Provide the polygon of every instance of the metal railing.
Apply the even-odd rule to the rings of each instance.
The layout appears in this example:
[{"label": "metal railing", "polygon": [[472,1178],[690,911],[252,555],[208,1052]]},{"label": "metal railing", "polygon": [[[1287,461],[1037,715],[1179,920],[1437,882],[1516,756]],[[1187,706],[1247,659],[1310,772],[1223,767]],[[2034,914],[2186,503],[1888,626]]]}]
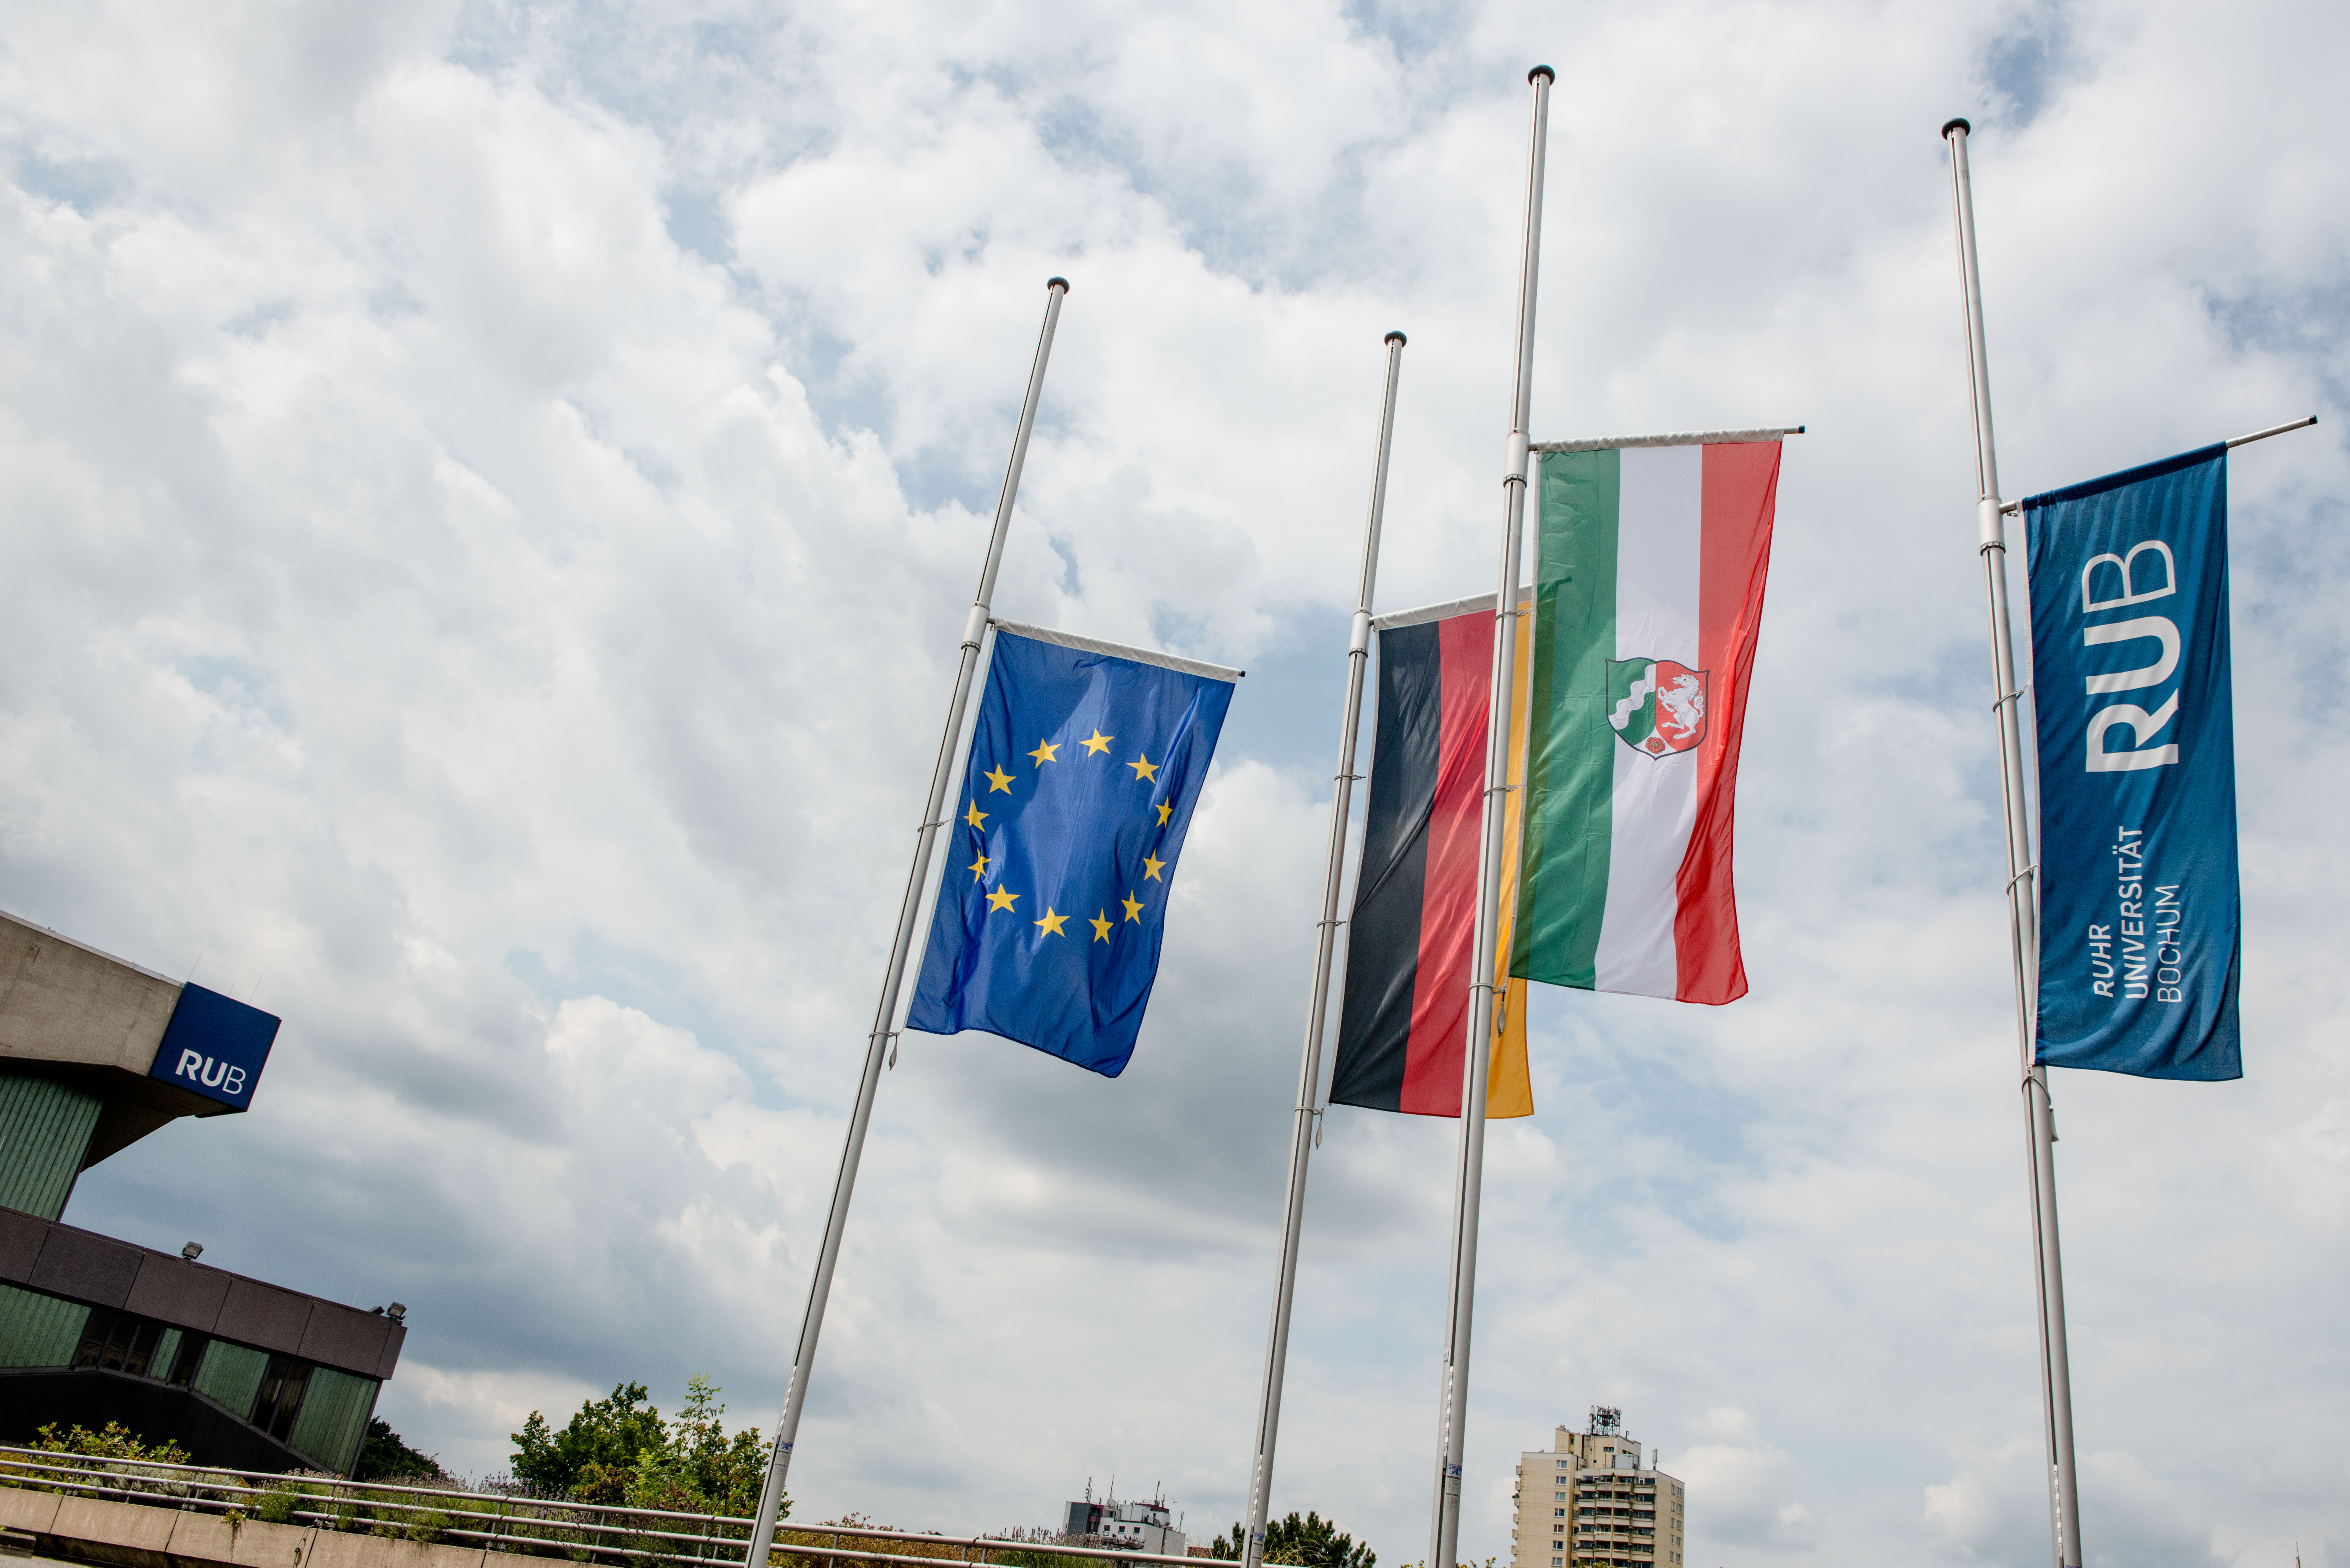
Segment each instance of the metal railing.
[{"label": "metal railing", "polygon": [[[116,1459],[0,1445],[0,1485],[350,1532],[480,1545],[492,1550],[616,1565],[657,1563],[741,1568],[752,1561],[753,1519],[477,1491],[150,1461]],[[829,1522],[807,1527],[779,1525],[768,1553],[769,1568],[855,1563],[935,1565],[944,1560],[981,1568],[1053,1568],[1052,1559],[1166,1565],[1194,1563],[1190,1557],[986,1536],[949,1536]],[[914,1544],[929,1550],[894,1552],[844,1545],[844,1542]]]}]

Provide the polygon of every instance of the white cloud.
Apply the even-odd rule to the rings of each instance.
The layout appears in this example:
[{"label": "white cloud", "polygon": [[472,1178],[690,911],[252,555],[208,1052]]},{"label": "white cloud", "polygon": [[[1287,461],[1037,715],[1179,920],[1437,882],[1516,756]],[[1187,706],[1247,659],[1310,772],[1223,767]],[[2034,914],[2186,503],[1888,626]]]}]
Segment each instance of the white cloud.
[{"label": "white cloud", "polygon": [[[1596,1402],[1690,1480],[1691,1562],[2044,1558],[2034,1348],[1948,184],[1933,130],[1971,112],[2002,477],[2019,494],[2314,410],[2327,421],[2232,464],[2248,1078],[2215,1089],[2068,1075],[2057,1084],[2090,1562],[2250,1563],[2350,1537],[2331,1303],[2350,1243],[2336,888],[2350,872],[2322,820],[2348,762],[2342,526],[2345,202],[2334,12],[2193,5],[653,7],[492,3],[203,11],[29,4],[0,36],[0,905],[160,969],[198,977],[286,1018],[250,1117],[173,1127],[83,1180],[71,1217],[361,1303],[411,1306],[408,1358],[384,1412],[411,1439],[474,1472],[498,1469],[518,1416],[642,1378],[672,1406],[691,1373],[715,1377],[739,1419],[768,1422],[837,1157],[845,1104],[1042,302],[1055,272],[1073,281],[997,603],[1008,614],[1248,664],[1139,1052],[1115,1084],[980,1037],[910,1038],[885,1081],[793,1480],[802,1517],[852,1510],[954,1531],[1048,1520],[1079,1486],[1163,1482],[1200,1529],[1238,1513],[1270,1276],[1380,358],[1391,327],[1409,332],[1381,581],[1386,606],[1487,587],[1505,403],[1524,70],[1559,68],[1537,375],[1538,434],[1794,422],[1742,785],[1740,874],[1750,998],[1717,1013],[1588,995],[1536,999],[1538,1116],[1492,1137],[1471,1430],[1466,1552],[1506,1545],[1513,1456]],[[1451,1127],[1335,1110],[1315,1162],[1275,1501],[1344,1521],[1392,1563],[1423,1555]]]},{"label": "white cloud", "polygon": [[1820,1525],[1812,1510],[1789,1494],[1799,1485],[1799,1470],[1791,1455],[1762,1438],[1751,1414],[1732,1407],[1703,1412],[1690,1426],[1700,1442],[1680,1451],[1676,1468],[1690,1487],[1689,1526],[1692,1540],[1706,1545],[1718,1541],[1733,1546],[1807,1551],[1820,1544]]}]

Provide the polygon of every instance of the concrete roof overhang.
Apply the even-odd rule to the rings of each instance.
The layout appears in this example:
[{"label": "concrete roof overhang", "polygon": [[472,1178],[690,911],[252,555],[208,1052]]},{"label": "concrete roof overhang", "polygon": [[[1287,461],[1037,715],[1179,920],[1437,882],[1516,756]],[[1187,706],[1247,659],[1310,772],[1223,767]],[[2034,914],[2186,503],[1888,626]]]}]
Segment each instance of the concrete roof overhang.
[{"label": "concrete roof overhang", "polygon": [[104,1106],[81,1167],[86,1169],[177,1117],[231,1114],[236,1107],[148,1075],[183,989],[180,982],[0,911],[0,1073],[27,1073],[61,1081],[100,1096]]}]

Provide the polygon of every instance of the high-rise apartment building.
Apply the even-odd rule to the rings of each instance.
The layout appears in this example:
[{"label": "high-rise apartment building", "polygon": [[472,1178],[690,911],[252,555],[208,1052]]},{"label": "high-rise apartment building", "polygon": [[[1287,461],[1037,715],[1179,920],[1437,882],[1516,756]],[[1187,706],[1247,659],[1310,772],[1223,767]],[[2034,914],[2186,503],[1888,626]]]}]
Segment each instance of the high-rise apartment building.
[{"label": "high-rise apartment building", "polygon": [[1557,1427],[1553,1449],[1523,1452],[1517,1466],[1513,1520],[1513,1568],[1580,1568],[1588,1563],[1617,1568],[1683,1568],[1686,1490],[1682,1481],[1650,1466],[1643,1469],[1641,1445],[1624,1432],[1619,1409],[1595,1406],[1586,1432]]}]

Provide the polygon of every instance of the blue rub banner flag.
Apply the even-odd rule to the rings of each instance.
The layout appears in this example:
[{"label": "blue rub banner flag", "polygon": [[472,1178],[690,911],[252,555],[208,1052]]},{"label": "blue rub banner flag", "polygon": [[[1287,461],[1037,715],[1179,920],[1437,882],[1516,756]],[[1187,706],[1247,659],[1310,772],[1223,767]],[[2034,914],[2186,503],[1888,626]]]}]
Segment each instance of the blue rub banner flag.
[{"label": "blue rub banner flag", "polygon": [[1171,881],[1235,684],[1227,672],[1076,639],[998,631],[972,744],[962,796],[907,1027],[938,1034],[981,1028],[1115,1078],[1128,1062],[1156,975]]},{"label": "blue rub banner flag", "polygon": [[2040,794],[2041,922],[2037,1061],[2173,1080],[2224,1080],[2241,1076],[2238,1007],[2241,936],[2230,649],[2225,446],[2215,446],[2026,500]]}]

